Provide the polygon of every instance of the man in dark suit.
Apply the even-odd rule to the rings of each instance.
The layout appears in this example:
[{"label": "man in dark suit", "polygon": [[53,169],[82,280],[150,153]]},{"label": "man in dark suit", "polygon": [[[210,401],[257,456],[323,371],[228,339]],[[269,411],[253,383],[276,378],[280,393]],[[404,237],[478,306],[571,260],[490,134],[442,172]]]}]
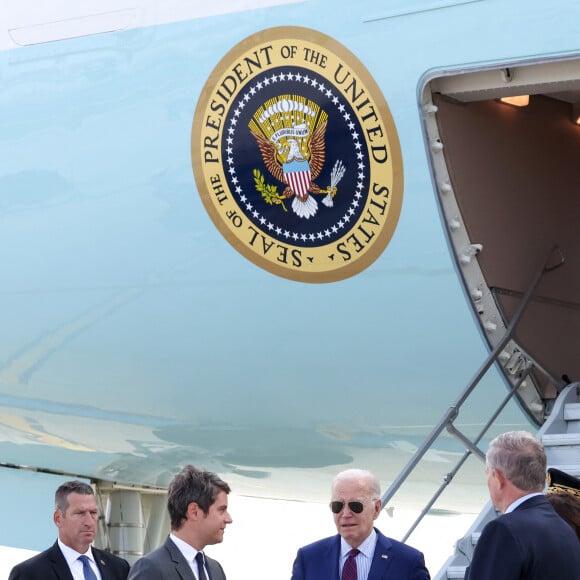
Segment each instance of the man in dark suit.
[{"label": "man in dark suit", "polygon": [[57,542],[45,551],[15,566],[9,576],[9,580],[70,580],[83,577],[87,580],[127,580],[130,565],[123,559],[90,546],[95,537],[98,520],[98,509],[92,486],[79,481],[70,481],[60,485],[55,494],[55,510],[53,518],[59,532]]},{"label": "man in dark suit", "polygon": [[214,473],[200,470],[191,465],[186,465],[173,479],[168,488],[168,507],[172,531],[162,546],[137,561],[132,568],[129,580],[227,580],[221,565],[217,561],[207,557],[202,551],[206,546],[222,542],[226,525],[233,523],[228,511],[228,495],[231,487]]},{"label": "man in dark suit", "polygon": [[429,580],[430,576],[425,566],[423,554],[415,549],[385,536],[372,525],[381,512],[380,485],[374,474],[364,470],[352,469],[337,474],[332,485],[332,499],[330,506],[333,513],[338,535],[317,541],[299,549],[293,567],[292,580],[355,580],[359,579],[368,580]]},{"label": "man in dark suit", "polygon": [[542,492],[545,486],[547,461],[543,446],[535,437],[524,431],[514,431],[500,435],[493,440],[486,455],[487,481],[491,499],[495,507],[504,514],[485,525],[477,543],[471,564],[465,577],[470,580],[544,580],[548,579],[575,580],[580,579],[580,543],[571,527],[558,516]]}]

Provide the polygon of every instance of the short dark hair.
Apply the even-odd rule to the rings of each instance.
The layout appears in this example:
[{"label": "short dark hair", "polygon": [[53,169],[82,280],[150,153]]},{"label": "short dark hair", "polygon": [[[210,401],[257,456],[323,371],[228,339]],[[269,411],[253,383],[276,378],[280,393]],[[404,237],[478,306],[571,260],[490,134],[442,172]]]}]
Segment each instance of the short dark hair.
[{"label": "short dark hair", "polygon": [[187,510],[189,505],[194,501],[206,515],[220,490],[227,494],[231,491],[229,485],[213,472],[201,470],[190,464],[183,466],[180,472],[175,475],[169,485],[167,503],[171,524],[171,530],[179,530],[186,519]]},{"label": "short dark hair", "polygon": [[55,493],[55,509],[59,509],[64,514],[68,506],[68,497],[71,493],[75,493],[83,495],[94,495],[94,490],[89,484],[76,480],[68,481],[59,486]]}]

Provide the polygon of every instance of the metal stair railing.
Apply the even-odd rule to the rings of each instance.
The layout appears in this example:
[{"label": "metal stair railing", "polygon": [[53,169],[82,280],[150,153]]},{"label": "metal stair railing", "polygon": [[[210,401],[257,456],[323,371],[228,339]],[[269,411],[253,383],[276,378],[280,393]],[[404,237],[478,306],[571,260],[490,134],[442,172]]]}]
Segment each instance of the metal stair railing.
[{"label": "metal stair railing", "polygon": [[[580,382],[574,382],[565,387],[558,396],[550,413],[535,436],[543,443],[546,452],[548,467],[555,467],[572,475],[580,474],[580,446],[578,434],[580,430],[580,414],[576,415],[576,409],[580,404]],[[492,502],[488,501],[465,535],[456,542],[454,552],[432,578],[436,580],[463,579],[466,568],[472,559],[477,542],[486,524],[499,515]],[[560,456],[559,448],[565,441],[567,449],[570,444],[574,449],[574,461],[570,464],[569,455]],[[575,441],[568,438],[571,434]]]},{"label": "metal stair railing", "polygon": [[[450,483],[472,453],[485,462],[485,454],[479,449],[478,444],[501,412],[517,391],[523,382],[530,374],[533,368],[548,376],[547,372],[540,366],[528,360],[518,380],[513,386],[477,436],[473,441],[456,428],[453,424],[459,414],[459,410],[491,367],[498,359],[500,354],[511,339],[520,320],[537,286],[544,274],[554,270],[564,264],[564,257],[559,247],[555,245],[550,251],[541,269],[536,272],[502,338],[489,355],[474,377],[457,399],[449,408],[422,445],[416,451],[411,459],[391,484],[381,499],[383,508],[387,505],[420,461],[445,429],[467,449],[453,469],[445,475],[441,484],[402,539],[406,541]],[[560,257],[557,263],[550,265],[552,257],[557,252]],[[555,382],[553,377],[549,377]]]}]

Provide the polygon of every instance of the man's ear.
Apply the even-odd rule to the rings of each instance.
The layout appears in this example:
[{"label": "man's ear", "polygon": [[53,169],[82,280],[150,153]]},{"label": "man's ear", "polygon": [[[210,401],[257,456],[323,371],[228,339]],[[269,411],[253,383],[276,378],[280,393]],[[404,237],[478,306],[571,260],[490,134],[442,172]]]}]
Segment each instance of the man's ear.
[{"label": "man's ear", "polygon": [[496,468],[495,470],[494,468],[494,475],[497,480],[500,487],[501,488],[503,488],[506,484],[508,480],[505,476],[502,471]]},{"label": "man's ear", "polygon": [[187,511],[187,515],[188,519],[196,520],[199,519],[200,514],[203,514],[203,510],[201,510],[200,506],[195,502],[190,502],[192,503],[188,504]]},{"label": "man's ear", "polygon": [[374,519],[375,519],[379,516],[382,509],[382,503],[380,499],[376,499],[378,500],[375,500],[375,512]]}]

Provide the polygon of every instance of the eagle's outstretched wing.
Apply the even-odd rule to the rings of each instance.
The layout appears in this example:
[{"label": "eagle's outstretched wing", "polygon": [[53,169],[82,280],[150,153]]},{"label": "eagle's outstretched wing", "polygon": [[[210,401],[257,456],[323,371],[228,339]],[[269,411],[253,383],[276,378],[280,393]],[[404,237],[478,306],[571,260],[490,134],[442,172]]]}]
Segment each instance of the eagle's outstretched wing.
[{"label": "eagle's outstretched wing", "polygon": [[274,178],[283,183],[285,183],[282,166],[276,158],[276,150],[273,144],[261,135],[252,131],[251,132],[258,144],[264,163]]},{"label": "eagle's outstretched wing", "polygon": [[309,147],[311,155],[309,162],[312,180],[316,179],[320,173],[325,163],[325,132],[327,124],[327,119],[326,121],[321,122],[315,130],[309,143]]}]

